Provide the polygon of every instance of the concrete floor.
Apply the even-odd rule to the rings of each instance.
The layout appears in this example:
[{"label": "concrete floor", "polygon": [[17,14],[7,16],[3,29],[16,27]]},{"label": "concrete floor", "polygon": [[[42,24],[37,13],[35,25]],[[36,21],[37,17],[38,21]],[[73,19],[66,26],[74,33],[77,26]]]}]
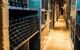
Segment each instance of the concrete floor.
[{"label": "concrete floor", "polygon": [[50,31],[47,42],[46,43],[43,49],[41,50],[74,50],[73,47],[73,45],[70,39],[70,34],[68,30],[66,30],[66,26],[65,22],[63,18],[60,18],[55,24],[55,28],[54,29]]}]

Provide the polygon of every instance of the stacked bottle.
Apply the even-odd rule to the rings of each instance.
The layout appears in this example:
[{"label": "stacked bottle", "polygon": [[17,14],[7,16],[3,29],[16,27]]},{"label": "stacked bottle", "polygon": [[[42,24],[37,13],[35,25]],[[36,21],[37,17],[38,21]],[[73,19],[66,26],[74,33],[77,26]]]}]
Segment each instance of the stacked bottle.
[{"label": "stacked bottle", "polygon": [[9,6],[13,6],[20,7],[27,7],[27,0],[9,0]]},{"label": "stacked bottle", "polygon": [[36,16],[28,16],[22,17],[18,17],[12,16],[14,17],[10,17],[9,22],[10,28],[9,26],[10,33],[9,31],[10,35],[9,37],[10,39],[10,45],[11,49],[15,48],[16,47],[20,44],[30,36],[34,33],[39,30],[39,24],[38,26],[39,21],[38,23],[38,17]]}]

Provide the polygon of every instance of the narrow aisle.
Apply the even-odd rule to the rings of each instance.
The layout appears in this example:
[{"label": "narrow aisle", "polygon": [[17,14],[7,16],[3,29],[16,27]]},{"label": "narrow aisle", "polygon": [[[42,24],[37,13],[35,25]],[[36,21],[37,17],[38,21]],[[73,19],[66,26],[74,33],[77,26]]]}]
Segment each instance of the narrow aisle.
[{"label": "narrow aisle", "polygon": [[50,31],[48,40],[45,45],[43,49],[44,50],[73,50],[71,46],[71,42],[69,36],[69,31],[66,30],[66,25],[64,19],[60,18],[55,24],[55,26],[54,30],[52,30]]}]

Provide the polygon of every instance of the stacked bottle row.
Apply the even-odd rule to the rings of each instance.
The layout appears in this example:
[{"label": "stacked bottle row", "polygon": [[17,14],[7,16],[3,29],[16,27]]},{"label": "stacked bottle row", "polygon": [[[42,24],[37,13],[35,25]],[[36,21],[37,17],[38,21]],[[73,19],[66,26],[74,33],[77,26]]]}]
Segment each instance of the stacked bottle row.
[{"label": "stacked bottle row", "polygon": [[[80,10],[77,10],[76,13],[76,34],[78,37],[79,38],[80,38]],[[79,1],[80,2],[79,0],[77,0],[78,4],[77,2],[77,9],[80,9]],[[80,39],[78,39],[78,40],[79,40]]]},{"label": "stacked bottle row", "polygon": [[9,0],[9,6],[13,6],[20,7],[27,7],[27,0]]},{"label": "stacked bottle row", "polygon": [[80,37],[79,32],[80,34],[80,25],[78,24],[76,24],[76,32],[79,37]]},{"label": "stacked bottle row", "polygon": [[34,33],[39,30],[39,27],[38,22],[39,24],[37,16],[26,16],[24,17],[10,17],[9,20],[10,25],[9,23],[10,27],[9,26],[10,33],[9,31],[10,35],[9,37],[10,39],[10,45],[11,49],[15,48],[16,47],[20,44],[30,36]]}]

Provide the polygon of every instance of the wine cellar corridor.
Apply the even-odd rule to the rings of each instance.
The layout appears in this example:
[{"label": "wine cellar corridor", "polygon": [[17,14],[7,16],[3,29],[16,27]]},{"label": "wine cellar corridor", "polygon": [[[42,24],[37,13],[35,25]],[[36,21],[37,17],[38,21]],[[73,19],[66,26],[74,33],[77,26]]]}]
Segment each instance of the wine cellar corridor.
[{"label": "wine cellar corridor", "polygon": [[0,0],[0,50],[80,50],[80,0]]},{"label": "wine cellar corridor", "polygon": [[72,42],[70,38],[70,33],[69,35],[70,31],[66,30],[66,24],[63,18],[61,18],[63,17],[59,18],[57,22],[55,22],[55,26],[54,29],[49,32],[48,40],[47,41],[43,49],[44,50],[73,50],[74,49],[73,46]]}]

